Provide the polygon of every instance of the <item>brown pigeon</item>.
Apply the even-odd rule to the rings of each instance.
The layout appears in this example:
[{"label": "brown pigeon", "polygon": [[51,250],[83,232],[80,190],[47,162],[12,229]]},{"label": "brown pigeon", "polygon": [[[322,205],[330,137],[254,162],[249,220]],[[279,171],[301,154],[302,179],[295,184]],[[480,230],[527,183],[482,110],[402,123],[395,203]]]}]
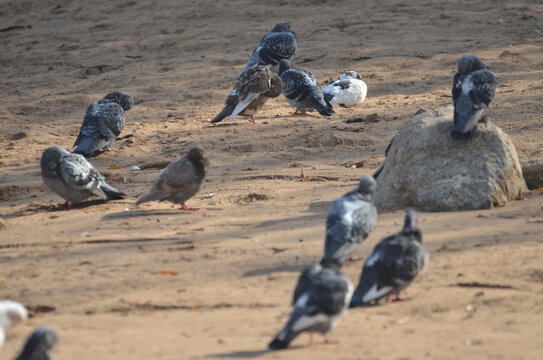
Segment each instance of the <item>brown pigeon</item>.
[{"label": "brown pigeon", "polygon": [[196,194],[201,189],[203,181],[207,174],[209,166],[209,162],[207,158],[204,154],[204,150],[200,147],[193,147],[186,155],[171,163],[159,173],[149,192],[145,194],[137,200],[136,205],[150,201],[169,201],[173,203],[181,204],[180,210],[199,210],[196,208],[190,208],[184,203]]}]

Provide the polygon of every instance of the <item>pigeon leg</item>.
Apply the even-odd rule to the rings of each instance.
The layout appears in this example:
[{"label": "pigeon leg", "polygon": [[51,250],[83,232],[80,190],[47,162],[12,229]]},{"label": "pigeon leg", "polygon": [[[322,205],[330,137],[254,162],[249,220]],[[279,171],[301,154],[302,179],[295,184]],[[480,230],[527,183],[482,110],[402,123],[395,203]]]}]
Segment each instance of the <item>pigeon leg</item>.
[{"label": "pigeon leg", "polygon": [[251,118],[253,125],[256,125],[255,119],[253,114],[252,116],[251,114]]},{"label": "pigeon leg", "polygon": [[487,116],[486,114],[480,118],[478,122],[483,123],[487,123]]},{"label": "pigeon leg", "polygon": [[68,210],[72,209],[72,208],[69,202],[67,201],[63,202],[65,203],[61,203],[57,204],[61,209]]},{"label": "pigeon leg", "polygon": [[110,148],[112,147],[108,146],[104,151],[105,152],[110,152],[115,153],[118,151],[116,151]]},{"label": "pigeon leg", "polygon": [[347,261],[352,262],[361,261],[362,259],[362,257],[357,257],[350,255],[347,257]]},{"label": "pigeon leg", "polygon": [[309,337],[311,346],[312,345],[323,344],[338,344],[339,342],[339,340],[331,338],[326,335],[323,335],[323,339],[322,341],[318,341],[313,338],[313,334],[312,332],[308,332]]},{"label": "pigeon leg", "polygon": [[184,202],[182,205],[181,203],[181,208],[178,209],[180,210],[191,211],[195,211],[200,209],[198,208],[194,208],[187,206]]},{"label": "pigeon leg", "polygon": [[323,335],[324,339],[324,343],[327,344],[337,344],[341,342],[337,339],[331,338],[328,336],[327,335]]},{"label": "pigeon leg", "polygon": [[394,294],[396,295],[388,295],[387,298],[387,302],[392,301],[390,302],[403,301],[410,300],[410,298],[409,297],[405,297],[405,298],[400,296],[399,294]]}]

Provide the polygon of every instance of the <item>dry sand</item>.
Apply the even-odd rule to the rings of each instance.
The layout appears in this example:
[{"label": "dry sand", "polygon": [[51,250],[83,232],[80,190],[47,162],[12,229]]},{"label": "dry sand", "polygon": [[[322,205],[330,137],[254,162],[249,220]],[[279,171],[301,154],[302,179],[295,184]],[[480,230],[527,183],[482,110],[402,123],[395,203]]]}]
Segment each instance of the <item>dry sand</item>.
[{"label": "dry sand", "polygon": [[[420,213],[421,225],[431,257],[428,268],[407,291],[412,300],[351,311],[330,335],[342,341],[336,345],[309,345],[305,334],[294,341],[290,350],[267,353],[266,346],[288,317],[291,294],[300,270],[321,257],[326,212],[330,202],[353,187],[361,176],[371,174],[381,161],[389,140],[419,108],[433,109],[450,103],[450,89],[457,60],[465,53],[477,53],[497,76],[498,88],[488,116],[512,137],[522,163],[543,161],[543,5],[538,1],[300,1],[296,6],[287,1],[66,1],[0,1],[0,262],[0,297],[21,301],[32,309],[33,318],[11,330],[0,358],[12,359],[35,327],[49,323],[59,332],[60,344],[51,352],[54,359],[370,359],[543,359],[543,192],[535,191],[501,209],[453,213]],[[282,96],[269,102],[257,117],[257,126],[241,117],[229,125],[209,126],[207,122],[220,110],[227,93],[262,35],[283,19],[290,22],[300,41],[295,63],[312,69],[323,85],[346,69],[358,70],[368,84],[369,98],[359,107],[339,110],[331,119],[313,115],[289,117],[290,108]],[[71,149],[88,105],[114,89],[132,93],[137,105],[127,113],[127,124],[121,136],[133,135],[114,144],[115,151],[91,160],[111,181],[130,195],[126,200],[110,202],[90,201],[66,212],[54,209],[60,198],[43,186],[39,174],[39,158],[44,148],[55,144]],[[201,193],[187,203],[202,210],[186,213],[169,204],[151,202],[135,208],[134,199],[149,188],[159,169],[131,170],[134,165],[175,160],[196,143],[207,149],[213,167]],[[380,214],[378,227],[356,253],[365,258],[379,239],[400,229],[403,212]],[[348,263],[343,270],[357,283],[362,262]],[[301,169],[309,176],[324,177],[324,182],[297,182]],[[367,117],[376,113],[378,122],[344,123],[349,119]]]}]

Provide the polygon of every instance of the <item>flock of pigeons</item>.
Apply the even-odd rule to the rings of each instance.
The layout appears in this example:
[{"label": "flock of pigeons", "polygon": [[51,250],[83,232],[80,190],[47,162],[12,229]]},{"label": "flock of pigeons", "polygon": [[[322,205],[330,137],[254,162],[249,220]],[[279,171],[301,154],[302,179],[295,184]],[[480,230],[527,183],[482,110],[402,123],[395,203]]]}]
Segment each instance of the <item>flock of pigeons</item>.
[{"label": "flock of pigeons", "polygon": [[[354,292],[352,282],[339,271],[343,264],[368,236],[377,224],[377,211],[372,201],[372,195],[376,186],[377,173],[372,176],[363,176],[357,188],[334,201],[327,215],[324,254],[319,264],[314,264],[302,272],[294,292],[292,313],[288,322],[268,346],[272,350],[285,348],[301,332],[320,332],[325,335],[336,324],[347,309],[376,303],[383,298],[400,300],[399,293],[408,286],[424,268],[428,258],[417,222],[417,213],[413,210],[407,210],[403,230],[393,235],[382,239],[364,265],[358,285]],[[209,122],[216,123],[227,117],[229,122],[238,115],[250,117],[255,124],[254,116],[264,105],[268,98],[274,98],[283,93],[289,103],[300,113],[313,109],[323,116],[330,116],[335,113],[334,108],[355,106],[365,100],[367,86],[356,71],[346,71],[322,90],[316,77],[309,69],[291,64],[298,47],[297,37],[286,21],[278,24],[262,38],[226,99],[224,108]],[[44,184],[64,199],[63,208],[70,209],[72,204],[93,196],[109,199],[123,198],[126,194],[107,183],[105,179],[87,159],[109,150],[112,144],[122,131],[126,120],[125,113],[134,106],[133,96],[123,92],[111,92],[102,99],[89,105],[72,153],[58,146],[47,147],[41,158],[41,174]],[[465,140],[472,136],[477,123],[485,118],[484,113],[493,98],[496,85],[493,73],[475,55],[466,55],[459,60],[458,71],[453,80],[454,125],[451,135],[454,139]],[[209,160],[201,147],[194,147],[185,155],[161,170],[150,190],[136,201],[136,205],[150,201],[169,201],[180,205],[182,210],[197,210],[186,205],[186,201],[199,191],[209,169]],[[57,337],[53,329],[42,326],[31,335],[17,360],[49,359],[47,351],[56,344]],[[23,305],[12,301],[2,301],[0,305],[0,348],[4,343],[6,328],[29,316]]]}]

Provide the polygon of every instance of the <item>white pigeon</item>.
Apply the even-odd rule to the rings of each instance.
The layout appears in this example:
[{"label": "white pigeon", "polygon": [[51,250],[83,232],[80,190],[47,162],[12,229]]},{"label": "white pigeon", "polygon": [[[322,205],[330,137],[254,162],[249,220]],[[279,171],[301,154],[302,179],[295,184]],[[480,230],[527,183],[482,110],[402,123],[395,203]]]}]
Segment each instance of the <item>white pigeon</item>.
[{"label": "white pigeon", "polygon": [[6,333],[9,328],[15,325],[19,322],[24,320],[28,318],[28,313],[25,307],[21,304],[17,302],[13,301],[5,300],[7,301],[0,301],[0,348],[2,348],[5,342],[6,337]]},{"label": "white pigeon", "polygon": [[367,85],[362,79],[360,74],[354,71],[346,71],[338,78],[328,84],[323,91],[324,97],[334,108],[341,107],[351,107],[361,103],[365,100],[367,93]]}]

